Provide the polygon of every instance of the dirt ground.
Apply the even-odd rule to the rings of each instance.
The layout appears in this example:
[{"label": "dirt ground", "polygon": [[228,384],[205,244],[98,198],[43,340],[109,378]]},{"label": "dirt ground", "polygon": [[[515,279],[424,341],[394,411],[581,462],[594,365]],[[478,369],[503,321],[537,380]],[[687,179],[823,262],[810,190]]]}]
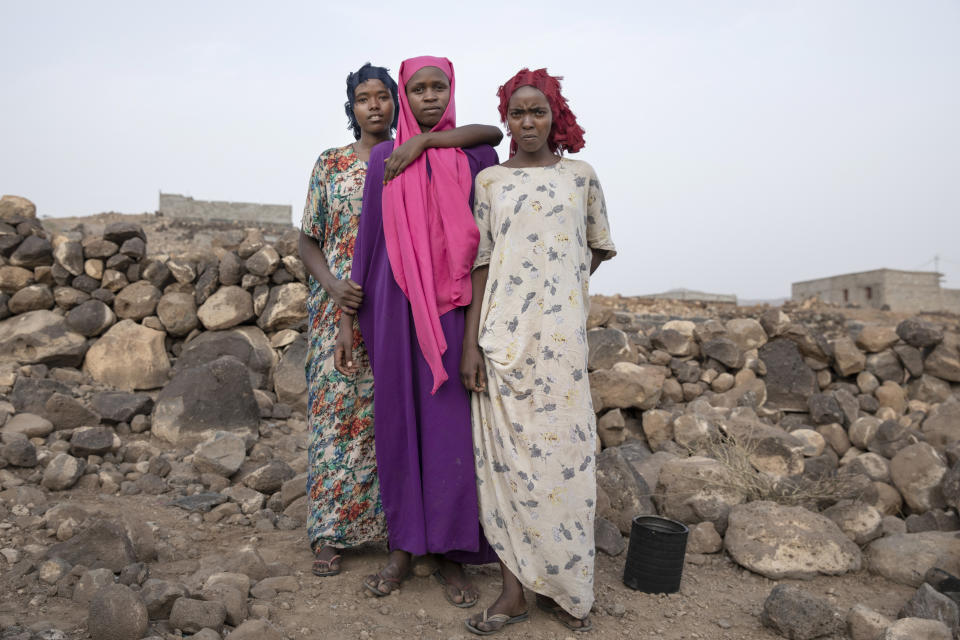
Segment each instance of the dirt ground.
[{"label": "dirt ground", "polygon": [[[439,585],[430,577],[411,577],[397,593],[383,599],[367,596],[361,586],[362,577],[377,570],[385,556],[383,549],[371,548],[346,554],[340,576],[319,579],[310,573],[310,555],[305,531],[255,531],[252,527],[191,522],[189,513],[171,505],[165,496],[103,496],[73,492],[69,499],[90,511],[100,511],[105,516],[127,513],[155,525],[158,539],[184,546],[183,560],[150,563],[150,577],[184,581],[200,567],[215,566],[220,558],[248,546],[255,547],[266,561],[289,564],[300,585],[299,591],[267,600],[271,619],[289,638],[372,639],[415,638],[444,640],[473,637],[463,626],[464,619],[494,599],[499,591],[499,570],[494,564],[470,569],[481,596],[481,606],[466,610],[454,608],[443,599]],[[722,553],[708,556],[688,554],[679,594],[653,595],[633,591],[621,582],[626,553],[613,557],[599,553],[596,568],[596,602],[593,615],[594,630],[584,636],[602,640],[627,639],[705,639],[728,640],[771,639],[780,637],[760,624],[759,615],[765,598],[777,582],[739,568]],[[38,629],[53,627],[68,631],[71,638],[85,638],[86,608],[63,598],[46,596],[46,586],[0,594],[0,627],[17,624]],[[914,590],[862,572],[845,576],[819,578],[809,581],[785,581],[830,598],[842,611],[861,603],[893,618]],[[498,637],[542,640],[575,636],[533,605],[529,622],[514,625]],[[36,539],[44,530],[37,530],[24,542],[49,544],[50,540]]]}]

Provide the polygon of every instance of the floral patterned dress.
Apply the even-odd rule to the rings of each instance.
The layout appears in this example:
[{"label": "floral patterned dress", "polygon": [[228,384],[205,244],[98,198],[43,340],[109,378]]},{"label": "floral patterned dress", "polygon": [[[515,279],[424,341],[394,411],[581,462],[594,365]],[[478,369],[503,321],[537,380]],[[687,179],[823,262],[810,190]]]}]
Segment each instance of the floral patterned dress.
[{"label": "floral patterned dress", "polygon": [[485,535],[501,559],[526,587],[553,599],[570,614],[581,619],[589,613],[593,600],[596,430],[587,373],[586,326],[591,249],[599,249],[612,258],[616,249],[611,241],[602,191],[591,165],[581,161],[563,159],[553,166],[524,168],[491,167],[477,175],[474,214],[482,236],[475,266],[490,266],[481,311],[479,342],[486,363],[487,393],[472,393],[472,419],[481,521]]},{"label": "floral patterned dress", "polygon": [[[386,530],[379,492],[374,444],[373,377],[356,321],[354,325],[355,361],[361,370],[353,377],[344,377],[334,367],[334,349],[341,310],[312,277],[309,281],[310,293],[307,304],[309,316],[308,349],[306,368],[309,398],[308,534],[314,550],[326,545],[343,548],[384,539]],[[301,226],[302,232],[318,240],[333,275],[339,278],[350,277],[367,166],[349,145],[324,151],[318,159],[312,172]]]}]

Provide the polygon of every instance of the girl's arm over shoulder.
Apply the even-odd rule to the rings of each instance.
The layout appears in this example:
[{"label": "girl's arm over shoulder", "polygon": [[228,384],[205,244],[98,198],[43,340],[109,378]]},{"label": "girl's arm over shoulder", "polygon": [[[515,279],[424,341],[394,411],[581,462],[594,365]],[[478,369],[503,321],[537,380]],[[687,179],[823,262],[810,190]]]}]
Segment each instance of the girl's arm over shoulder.
[{"label": "girl's arm over shoulder", "polygon": [[499,128],[489,125],[471,124],[444,131],[423,133],[415,136],[395,149],[386,162],[384,173],[384,183],[394,178],[421,155],[427,148],[439,148],[470,147],[482,144],[488,144],[493,147],[499,144],[504,136]]}]

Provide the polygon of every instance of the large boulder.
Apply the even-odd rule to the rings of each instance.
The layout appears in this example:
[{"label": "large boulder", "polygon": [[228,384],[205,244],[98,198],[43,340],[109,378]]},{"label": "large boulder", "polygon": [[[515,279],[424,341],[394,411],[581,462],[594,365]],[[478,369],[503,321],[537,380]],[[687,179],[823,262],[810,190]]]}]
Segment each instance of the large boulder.
[{"label": "large boulder", "polygon": [[809,580],[818,574],[839,575],[860,569],[862,560],[860,549],[830,519],[801,507],[788,507],[765,500],[735,506],[731,509],[725,539],[725,547],[732,558],[741,566],[772,579],[796,578]]},{"label": "large boulder", "polygon": [[903,321],[896,327],[896,332],[901,339],[909,345],[918,348],[932,347],[941,342],[944,336],[942,330],[937,326],[915,317]]},{"label": "large boulder", "polygon": [[753,349],[758,349],[767,343],[768,337],[761,324],[758,320],[751,318],[735,318],[728,321],[725,325],[727,337],[733,341],[742,353]]},{"label": "large boulder", "polygon": [[209,363],[218,358],[227,355],[234,357],[247,367],[252,386],[256,388],[269,388],[271,384],[271,373],[277,362],[277,356],[268,339],[260,328],[253,326],[245,326],[229,330],[203,333],[187,343],[174,368],[175,372]]},{"label": "large boulder", "polygon": [[597,458],[596,479],[598,488],[603,490],[609,498],[609,505],[604,505],[606,511],[597,515],[607,519],[615,524],[622,534],[628,535],[631,531],[633,518],[639,515],[655,515],[656,511],[650,498],[650,490],[643,478],[633,472],[631,467],[617,447],[604,450]]},{"label": "large boulder", "polygon": [[645,410],[654,408],[658,404],[666,375],[663,368],[652,365],[638,365],[626,362],[618,362],[610,369],[594,371],[589,374],[591,390],[594,400],[594,411],[601,411],[607,408],[625,408],[634,407]]},{"label": "large boulder", "polygon": [[0,200],[0,221],[8,222],[16,224],[22,221],[36,218],[36,205],[29,200],[20,196],[12,195],[4,195]]},{"label": "large boulder", "polygon": [[307,383],[305,371],[305,362],[307,355],[307,338],[306,334],[301,334],[288,346],[274,372],[274,389],[280,402],[287,404],[305,414],[307,407]]},{"label": "large boulder", "polygon": [[893,483],[903,496],[905,501],[912,510],[919,513],[946,506],[941,487],[942,480],[947,472],[946,462],[930,444],[921,442],[907,446],[899,451],[890,462],[890,473]]},{"label": "large boulder", "polygon": [[98,336],[115,323],[116,317],[111,308],[101,300],[91,299],[85,301],[69,310],[66,316],[66,323],[70,329],[86,337]]},{"label": "large boulder", "polygon": [[18,291],[34,283],[34,274],[32,270],[21,267],[6,265],[0,266],[0,292],[10,294],[14,294]]},{"label": "large boulder", "polygon": [[893,327],[876,325],[868,325],[863,327],[856,339],[857,346],[869,353],[879,353],[895,345],[898,341],[899,337]]},{"label": "large boulder", "polygon": [[924,371],[929,374],[953,382],[960,382],[960,334],[952,332],[946,332],[943,339],[924,360]]},{"label": "large boulder", "polygon": [[164,344],[165,333],[138,324],[132,320],[126,319],[111,327],[90,349],[84,362],[83,368],[95,381],[120,389],[132,390],[158,388],[166,383],[170,369],[170,364]]},{"label": "large boulder", "polygon": [[124,288],[117,294],[114,304],[116,315],[120,318],[125,319],[140,320],[153,314],[162,295],[160,290],[148,281],[142,280],[131,284]]},{"label": "large boulder", "polygon": [[198,324],[197,310],[194,296],[188,293],[180,292],[171,292],[163,295],[157,305],[157,314],[167,333],[177,337],[186,335],[195,329]]},{"label": "large boulder", "polygon": [[169,442],[176,444],[194,444],[212,435],[217,431],[225,431],[252,436],[258,432],[260,414],[250,381],[248,371],[242,362],[231,356],[224,356],[206,364],[179,370],[159,394],[153,412],[151,433]]},{"label": "large boulder", "polygon": [[761,618],[763,625],[774,630],[782,636],[794,640],[809,640],[842,632],[844,628],[844,621],[839,612],[827,599],[813,594],[793,585],[780,584],[773,589],[764,603]]},{"label": "large boulder", "polygon": [[587,332],[589,351],[588,370],[608,369],[618,362],[637,362],[637,353],[626,333],[616,328],[596,328]]},{"label": "large boulder", "polygon": [[940,451],[944,451],[948,446],[960,441],[960,401],[953,399],[938,405],[932,409],[922,424],[922,430],[929,443]]},{"label": "large boulder", "polygon": [[745,501],[747,497],[745,489],[737,485],[736,480],[730,468],[711,458],[695,456],[668,460],[661,466],[654,499],[660,515],[689,524],[707,521],[712,522],[721,534],[726,530],[728,516],[732,507]]},{"label": "large boulder", "polygon": [[83,336],[68,329],[62,316],[47,310],[38,310],[25,313],[0,322],[0,360],[6,355],[23,364],[34,364],[39,363],[54,366],[78,366],[82,361],[87,345]]},{"label": "large boulder", "polygon": [[205,300],[196,312],[200,321],[207,330],[214,331],[228,329],[241,324],[254,317],[253,300],[251,294],[239,286],[223,286]]},{"label": "large boulder", "polygon": [[38,310],[52,309],[54,302],[54,297],[50,287],[44,284],[32,284],[16,292],[8,301],[8,307],[11,314],[20,314]]},{"label": "large boulder", "polygon": [[149,621],[147,607],[139,595],[128,586],[120,584],[111,584],[102,588],[95,593],[89,605],[87,630],[93,640],[138,640],[146,635]]},{"label": "large boulder", "polygon": [[90,569],[106,568],[118,574],[124,567],[137,561],[134,547],[124,527],[109,521],[97,521],[85,530],[66,541],[52,546],[47,550],[46,558],[61,558],[75,565],[82,565]]},{"label": "large boulder", "polygon": [[305,321],[307,317],[306,301],[310,291],[303,283],[294,282],[273,287],[270,291],[266,306],[257,321],[257,325],[265,331],[275,331],[287,328],[295,328]]},{"label": "large boulder", "polygon": [[960,574],[960,540],[954,532],[927,531],[918,533],[907,533],[880,538],[870,543],[866,550],[866,566],[872,572],[898,583],[916,587],[923,583],[925,575],[931,568],[936,567],[955,575]]}]

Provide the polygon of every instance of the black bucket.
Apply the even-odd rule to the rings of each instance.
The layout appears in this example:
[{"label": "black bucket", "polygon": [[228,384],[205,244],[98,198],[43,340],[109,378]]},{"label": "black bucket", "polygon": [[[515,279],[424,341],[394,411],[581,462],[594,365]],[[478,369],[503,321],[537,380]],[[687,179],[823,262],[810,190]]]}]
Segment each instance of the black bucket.
[{"label": "black bucket", "polygon": [[649,593],[672,593],[679,590],[682,574],[686,544],[689,531],[688,527],[682,523],[658,516],[638,516],[633,519],[623,579],[624,584],[633,589]]}]

